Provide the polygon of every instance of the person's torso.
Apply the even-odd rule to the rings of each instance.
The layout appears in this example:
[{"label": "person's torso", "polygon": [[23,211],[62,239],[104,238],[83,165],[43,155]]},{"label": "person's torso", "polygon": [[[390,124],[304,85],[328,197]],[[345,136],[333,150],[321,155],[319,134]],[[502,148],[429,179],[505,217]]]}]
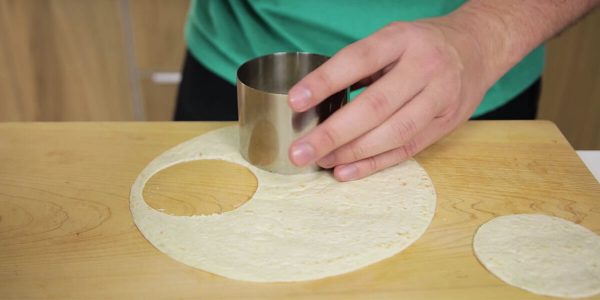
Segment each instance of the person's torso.
[{"label": "person's torso", "polygon": [[[232,83],[235,83],[235,72],[238,66],[249,59],[271,53],[285,51],[300,51],[317,53],[330,56],[349,44],[367,36],[393,21],[408,21],[445,15],[459,7],[465,1],[461,0],[438,0],[420,1],[398,0],[215,0],[193,0],[190,8],[188,22],[186,26],[186,38],[189,49],[196,59],[210,70]],[[475,115],[489,111],[503,104],[523,90],[539,77],[543,66],[543,49],[539,47],[499,81],[488,93]]]}]

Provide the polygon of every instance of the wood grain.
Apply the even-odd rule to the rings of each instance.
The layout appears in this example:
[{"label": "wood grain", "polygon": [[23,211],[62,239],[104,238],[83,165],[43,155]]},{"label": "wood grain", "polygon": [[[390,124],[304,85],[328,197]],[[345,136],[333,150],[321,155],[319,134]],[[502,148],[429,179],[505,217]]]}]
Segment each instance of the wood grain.
[{"label": "wood grain", "polygon": [[0,121],[39,121],[108,120],[133,120],[132,104],[130,100],[130,85],[127,75],[126,60],[118,8],[118,0],[94,1],[64,0],[42,1],[30,1],[0,0]]},{"label": "wood grain", "polygon": [[547,62],[543,76],[542,91],[539,109],[538,118],[551,120],[555,122],[576,149],[600,149],[600,61],[598,53],[600,53],[600,8],[593,12],[576,25],[548,43],[547,52]]},{"label": "wood grain", "polygon": [[240,206],[250,199],[256,190],[257,184],[257,179],[250,170],[237,164],[218,160],[201,160],[189,162],[180,163],[160,171],[149,179],[145,186],[143,193],[144,200],[153,208],[168,214],[182,216],[218,214],[232,210]]},{"label": "wood grain", "polygon": [[256,284],[231,280],[182,265],[156,250],[142,236],[132,222],[128,205],[130,187],[138,174],[154,157],[177,144],[209,130],[233,123],[0,123],[0,260],[0,293],[3,299],[89,299],[112,298],[139,299],[360,299],[368,298],[393,299],[531,299],[542,298],[503,283],[485,270],[474,257],[471,248],[473,233],[479,225],[498,215],[533,212],[554,215],[574,221],[600,234],[600,186],[553,124],[539,121],[524,122],[471,122],[416,157],[430,174],[438,194],[437,211],[431,226],[422,238],[400,254],[355,272],[322,280],[280,284]]}]

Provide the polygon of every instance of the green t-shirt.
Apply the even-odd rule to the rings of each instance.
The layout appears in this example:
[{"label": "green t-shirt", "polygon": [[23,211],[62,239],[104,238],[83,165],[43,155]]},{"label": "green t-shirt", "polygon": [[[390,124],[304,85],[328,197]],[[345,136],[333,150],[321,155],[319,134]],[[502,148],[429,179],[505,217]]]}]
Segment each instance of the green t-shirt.
[{"label": "green t-shirt", "polygon": [[[431,0],[427,1],[389,0],[368,1],[363,0],[192,0],[185,35],[189,50],[196,59],[208,69],[235,85],[236,71],[239,65],[252,58],[276,52],[289,51],[300,51],[317,53],[330,56],[347,45],[369,35],[393,21],[410,21],[444,15],[458,8],[465,0]],[[534,50],[497,82],[488,92],[473,116],[478,116],[501,106],[527,88],[541,75],[544,59],[544,50],[542,46]]]}]

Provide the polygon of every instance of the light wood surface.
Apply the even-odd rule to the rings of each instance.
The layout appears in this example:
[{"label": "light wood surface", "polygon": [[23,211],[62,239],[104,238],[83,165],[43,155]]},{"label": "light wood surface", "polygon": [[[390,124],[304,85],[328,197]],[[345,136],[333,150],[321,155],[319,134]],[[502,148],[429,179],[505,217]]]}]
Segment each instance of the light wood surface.
[{"label": "light wood surface", "polygon": [[20,1],[0,0],[0,121],[62,121],[85,120],[133,120],[133,109],[120,19],[118,0],[96,1],[63,0],[45,1]]},{"label": "light wood surface", "polygon": [[600,13],[600,9],[597,9],[579,23],[548,43],[547,48],[547,61],[542,81],[542,90],[539,107],[538,118],[551,120],[555,122],[576,149],[600,149]]},{"label": "light wood surface", "polygon": [[[555,126],[548,122],[532,121],[528,122],[470,122],[452,135],[420,154],[417,159],[430,174],[438,194],[437,210],[432,224],[422,238],[400,254],[355,272],[318,281],[280,284],[257,284],[231,280],[180,264],[158,251],[145,240],[133,224],[128,205],[130,187],[139,172],[157,155],[177,144],[202,133],[231,123],[0,123],[0,292],[1,298],[91,299],[106,298],[133,299],[374,299],[424,299],[522,299],[539,297],[503,283],[485,270],[474,257],[471,248],[472,235],[478,226],[495,216],[516,213],[540,213],[558,216],[576,222],[600,234],[600,187]],[[196,183],[208,182],[212,175],[220,184],[212,184],[215,193],[227,193],[234,181],[223,181],[227,167],[202,165],[198,170]],[[253,185],[252,178],[240,175],[238,185]],[[194,189],[170,190],[166,195],[193,193]],[[169,183],[159,179],[151,179],[166,187]],[[193,179],[188,173],[182,180]],[[203,190],[209,195],[213,190]]]},{"label": "light wood surface", "polygon": [[257,180],[253,173],[248,169],[237,164],[219,160],[199,160],[190,162],[181,163],[162,170],[149,179],[143,191],[144,200],[153,208],[168,214],[180,216],[203,215],[209,215],[233,210],[249,200],[256,190]]}]

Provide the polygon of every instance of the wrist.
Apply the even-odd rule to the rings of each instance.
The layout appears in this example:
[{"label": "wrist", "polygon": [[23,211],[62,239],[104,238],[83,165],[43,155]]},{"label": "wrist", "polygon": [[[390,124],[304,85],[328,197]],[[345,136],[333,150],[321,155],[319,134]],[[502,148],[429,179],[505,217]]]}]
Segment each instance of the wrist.
[{"label": "wrist", "polygon": [[485,80],[485,84],[490,87],[532,50],[536,47],[518,40],[516,35],[508,31],[505,21],[498,16],[490,16],[488,12],[481,11],[470,7],[466,7],[458,10],[449,15],[438,18],[436,21],[456,32],[467,46],[474,48],[470,53],[477,52],[479,56],[479,60],[480,68],[483,74],[481,78]]},{"label": "wrist", "polygon": [[526,56],[530,52],[546,40],[552,37],[584,15],[600,3],[600,0],[574,1],[548,0],[531,0],[527,1],[511,0],[470,0],[449,15],[433,19],[459,32],[463,35],[472,39],[479,49],[488,76],[495,82]]},{"label": "wrist", "polygon": [[493,33],[497,29],[493,28],[483,28],[477,24],[481,21],[471,17],[467,14],[459,13],[453,13],[449,15],[430,19],[418,21],[433,25],[441,31],[444,37],[456,50],[459,54],[466,68],[476,71],[479,75],[480,82],[486,89],[491,87],[511,66],[508,59],[500,57],[498,54],[507,53],[503,49],[506,43]]}]

